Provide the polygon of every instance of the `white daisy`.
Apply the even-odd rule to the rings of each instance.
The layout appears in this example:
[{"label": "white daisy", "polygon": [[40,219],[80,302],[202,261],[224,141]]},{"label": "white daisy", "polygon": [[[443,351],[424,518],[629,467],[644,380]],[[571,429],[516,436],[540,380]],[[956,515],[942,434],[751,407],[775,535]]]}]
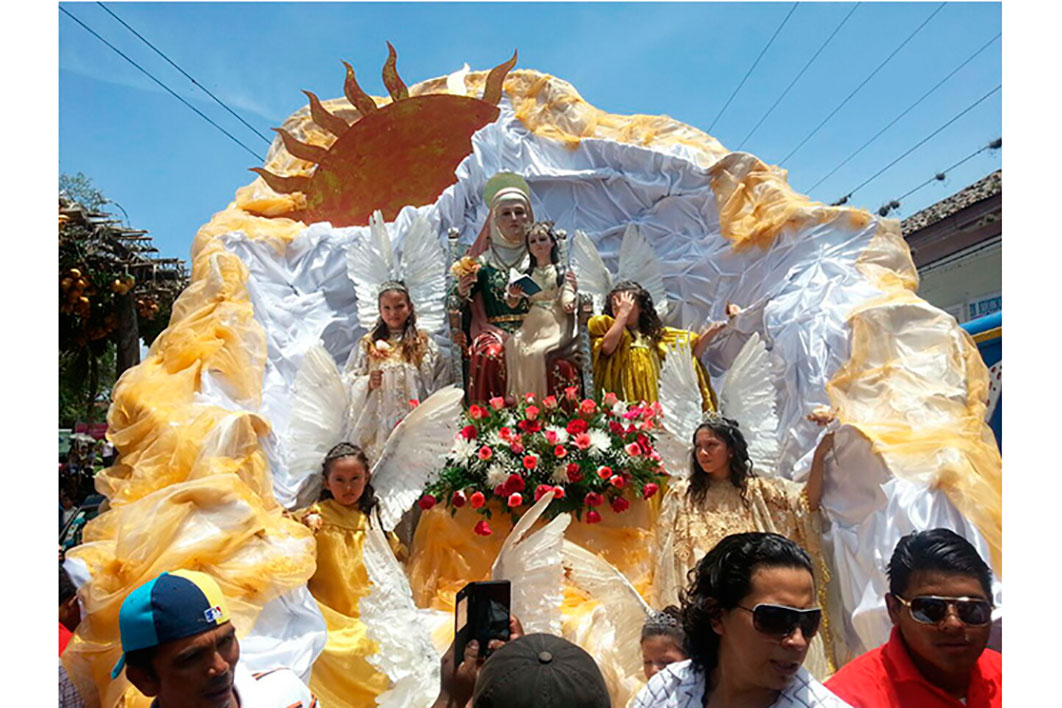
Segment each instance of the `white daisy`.
[{"label": "white daisy", "polygon": [[492,430],[484,436],[484,443],[492,448],[504,447],[508,444],[503,441],[496,430]]},{"label": "white daisy", "polygon": [[450,453],[451,458],[458,464],[463,464],[476,454],[480,446],[476,442],[467,440],[463,436],[458,435],[455,440]]},{"label": "white daisy", "polygon": [[615,403],[612,408],[612,413],[617,416],[621,416],[627,412],[628,408],[627,403],[621,400]]},{"label": "white daisy", "polygon": [[544,430],[544,434],[551,431],[557,435],[557,444],[564,444],[568,442],[569,438],[569,434],[565,428],[554,426],[547,426]]},{"label": "white daisy", "polygon": [[502,485],[507,481],[509,474],[501,464],[493,463],[488,468],[486,475],[487,484],[492,488]]},{"label": "white daisy", "polygon": [[596,456],[600,456],[606,452],[611,446],[611,439],[608,433],[597,429],[590,429],[588,433],[590,440],[590,444],[589,448],[592,455]]}]

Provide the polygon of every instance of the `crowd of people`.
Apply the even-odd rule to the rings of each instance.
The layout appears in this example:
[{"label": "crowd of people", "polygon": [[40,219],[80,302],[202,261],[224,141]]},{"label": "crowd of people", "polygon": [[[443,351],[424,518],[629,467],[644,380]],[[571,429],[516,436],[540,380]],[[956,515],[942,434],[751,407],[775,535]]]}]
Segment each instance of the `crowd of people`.
[{"label": "crowd of people", "polygon": [[[759,707],[999,706],[1001,702],[1001,655],[987,648],[992,619],[991,571],[970,542],[946,528],[923,531],[901,538],[888,565],[889,592],[884,599],[894,628],[888,642],[836,669],[823,593],[826,573],[816,520],[833,433],[823,433],[803,484],[755,471],[740,424],[716,412],[718,401],[699,357],[725,324],[715,323],[698,332],[663,326],[649,291],[627,279],[602,293],[603,312],[588,320],[593,387],[622,401],[657,402],[663,364],[681,340],[688,348],[702,421],[696,428],[683,475],[673,475],[664,492],[654,541],[657,576],[677,579],[661,611],[651,614],[640,635],[646,684],[631,703],[634,708]],[[351,417],[349,439],[332,446],[322,462],[320,501],[293,514],[316,534],[316,569],[308,584],[329,631],[308,686],[286,667],[253,675],[239,665],[239,645],[221,589],[209,575],[184,569],[162,574],[129,593],[119,612],[122,659],[114,668],[160,708],[348,705],[369,706],[388,689],[388,677],[368,659],[376,649],[358,624],[359,603],[372,587],[362,553],[368,532],[383,528],[371,471],[397,424],[451,375],[430,335],[419,328],[410,284],[389,280],[378,287],[376,324],[353,348],[344,375],[373,394]],[[487,401],[527,394],[540,398],[581,383],[576,324],[577,280],[558,258],[558,236],[549,222],[534,222],[527,184],[511,175],[488,185],[489,220],[472,251],[477,261],[456,279],[452,295],[465,315],[464,330],[453,337],[466,352],[467,401]],[[525,632],[515,616],[507,640],[493,640],[489,656],[472,640],[458,663],[452,647],[442,658],[442,680],[435,708],[554,706],[597,708],[610,705],[608,686],[593,656],[560,636]],[[91,493],[95,462],[88,451],[75,450],[60,466],[60,529]],[[75,589],[60,568],[60,653],[80,620]],[[60,664],[60,705],[79,705],[80,697]],[[408,558],[411,533],[387,534],[395,558]],[[831,418],[819,412],[810,418],[825,426]]]}]

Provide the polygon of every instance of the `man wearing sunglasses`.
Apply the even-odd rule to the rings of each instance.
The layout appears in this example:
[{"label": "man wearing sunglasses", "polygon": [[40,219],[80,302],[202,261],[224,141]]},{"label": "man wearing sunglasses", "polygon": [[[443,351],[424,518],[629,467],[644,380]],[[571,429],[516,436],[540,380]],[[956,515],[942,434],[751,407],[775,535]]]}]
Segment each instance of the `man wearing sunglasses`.
[{"label": "man wearing sunglasses", "polygon": [[913,533],[899,540],[888,566],[890,592],[885,596],[888,612],[894,626],[888,643],[851,661],[826,683],[829,689],[856,708],[875,708],[917,706],[921,708],[997,708],[1002,705],[1002,665],[1000,653],[987,648],[992,620],[991,571],[974,547],[958,534],[943,528]]}]

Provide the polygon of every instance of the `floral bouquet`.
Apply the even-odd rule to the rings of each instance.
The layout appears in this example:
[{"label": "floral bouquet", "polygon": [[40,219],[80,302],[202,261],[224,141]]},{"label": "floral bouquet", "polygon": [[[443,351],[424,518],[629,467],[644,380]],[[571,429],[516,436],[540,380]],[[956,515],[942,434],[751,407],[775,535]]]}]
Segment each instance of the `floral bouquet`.
[{"label": "floral bouquet", "polygon": [[428,485],[418,505],[425,510],[444,502],[453,514],[466,503],[483,517],[474,527],[477,534],[490,535],[491,499],[497,500],[516,520],[521,512],[550,491],[556,493],[546,515],[570,512],[588,524],[601,521],[599,509],[608,504],[615,513],[625,512],[631,504],[625,494],[637,494],[647,499],[657,493],[666,474],[655,446],[654,432],[661,412],[659,403],[628,405],[609,392],[601,401],[579,400],[576,387],[568,388],[561,400],[550,395],[537,402],[531,393],[515,404],[500,397],[491,399],[487,406],[471,405],[464,415],[465,427],[460,431],[437,479]]},{"label": "floral bouquet", "polygon": [[480,266],[479,262],[475,259],[466,255],[453,263],[450,270],[454,277],[458,278],[478,273]]}]

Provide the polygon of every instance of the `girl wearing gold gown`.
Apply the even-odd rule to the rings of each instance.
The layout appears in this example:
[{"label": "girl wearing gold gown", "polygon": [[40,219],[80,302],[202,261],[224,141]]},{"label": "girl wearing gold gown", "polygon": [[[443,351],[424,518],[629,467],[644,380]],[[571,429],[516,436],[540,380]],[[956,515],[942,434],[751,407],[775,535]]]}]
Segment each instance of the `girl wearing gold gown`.
[{"label": "girl wearing gold gown", "polygon": [[715,395],[710,386],[708,375],[698,358],[724,323],[714,323],[700,334],[689,331],[663,326],[655,310],[650,293],[635,282],[630,280],[618,283],[609,293],[605,301],[604,314],[590,318],[588,325],[591,340],[595,393],[613,392],[623,401],[658,401],[658,385],[661,367],[669,349],[682,340],[688,341],[692,350],[702,402],[702,411],[716,411]]},{"label": "girl wearing gold gown", "polygon": [[530,392],[538,401],[554,392],[547,390],[547,361],[550,354],[574,341],[576,334],[574,313],[576,300],[574,277],[559,265],[559,246],[550,222],[538,222],[526,234],[526,245],[532,261],[525,273],[541,290],[529,295],[514,283],[507,291],[506,304],[514,309],[523,301],[529,303],[529,309],[520,327],[505,343],[507,394],[517,399]]},{"label": "girl wearing gold gown", "polygon": [[[668,597],[684,586],[689,573],[701,558],[723,538],[731,534],[755,531],[777,533],[788,537],[809,552],[816,564],[816,584],[825,616],[827,571],[822,559],[818,512],[821,500],[825,457],[832,447],[833,433],[827,433],[816,449],[807,483],[801,484],[774,475],[760,476],[753,472],[746,441],[736,421],[713,414],[694,433],[689,480],[674,478],[663,500],[657,540],[658,573],[653,583],[661,602],[675,600]],[[834,671],[832,639],[824,616],[823,630],[813,642],[808,654],[807,667],[816,677],[824,678]]]},{"label": "girl wearing gold gown", "polygon": [[[370,482],[368,459],[359,447],[341,442],[330,450],[323,465],[324,487],[331,497],[299,513],[300,520],[315,531],[317,547],[317,568],[308,585],[326,622],[328,634],[326,646],[313,665],[310,685],[324,705],[356,708],[375,705],[375,698],[389,688],[389,679],[365,660],[378,650],[360,619],[359,601],[369,593],[370,585],[362,554],[366,532],[376,512],[377,500]],[[400,559],[404,559],[405,549],[389,534],[392,548]]]}]

